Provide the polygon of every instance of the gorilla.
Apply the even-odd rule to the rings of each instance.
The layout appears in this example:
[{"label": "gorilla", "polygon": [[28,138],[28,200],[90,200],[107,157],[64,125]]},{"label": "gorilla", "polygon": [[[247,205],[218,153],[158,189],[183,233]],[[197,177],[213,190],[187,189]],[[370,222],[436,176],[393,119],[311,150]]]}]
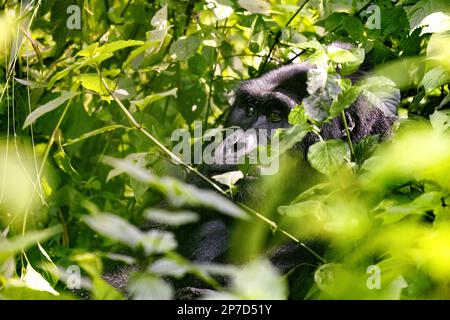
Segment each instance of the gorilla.
[{"label": "gorilla", "polygon": [[[308,72],[316,67],[306,62],[282,66],[266,73],[259,77],[242,82],[235,92],[235,98],[225,122],[225,127],[238,127],[242,129],[270,130],[291,127],[288,120],[289,112],[307,97],[307,82]],[[309,147],[320,140],[315,133],[309,133],[290,150],[286,159],[281,164],[284,168],[277,177],[268,177],[265,184],[262,177],[248,176],[238,182],[239,190],[234,199],[244,203],[267,217],[273,217],[279,205],[287,204],[303,191],[324,178],[310,166],[306,158]],[[189,228],[182,229],[179,235],[180,251],[193,261],[202,262],[222,262],[227,260],[230,251],[236,251],[233,255],[234,261],[245,260],[245,256],[253,256],[239,249],[243,244],[243,237],[255,222],[243,223],[234,227],[239,242],[234,243],[230,226],[234,223],[225,218],[212,215],[201,224],[193,229]],[[304,298],[310,285],[306,285],[304,273],[310,273],[315,270],[304,266],[317,265],[317,259],[299,245],[284,241],[263,252],[280,271],[289,274],[289,283],[295,294],[289,298]],[[352,143],[356,143],[365,137],[376,136],[381,140],[389,136],[397,117],[388,115],[374,106],[361,94],[356,101],[344,112]],[[348,140],[347,134],[342,117],[339,116],[322,125],[321,132],[322,139],[337,139]],[[214,164],[202,167],[201,171],[209,177],[238,169],[234,164]],[[192,282],[182,284],[187,286],[179,292],[179,298],[192,298],[202,294],[201,284],[192,286]],[[324,248],[324,244],[317,240],[305,241],[311,249],[320,254]],[[354,82],[358,81],[369,68],[365,61],[358,71],[349,77]],[[397,107],[400,101],[400,91],[388,98]],[[334,43],[330,45],[345,49],[352,49],[351,45],[344,43]],[[196,184],[206,187],[202,182],[194,178]],[[270,233],[268,226],[264,224],[263,229]]]}]

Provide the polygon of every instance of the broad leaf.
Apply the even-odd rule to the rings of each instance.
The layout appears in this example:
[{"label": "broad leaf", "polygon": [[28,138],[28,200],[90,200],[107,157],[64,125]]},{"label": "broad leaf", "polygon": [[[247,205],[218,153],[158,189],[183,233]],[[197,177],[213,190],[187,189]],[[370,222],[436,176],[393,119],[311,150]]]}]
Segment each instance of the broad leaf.
[{"label": "broad leaf", "polygon": [[148,96],[143,99],[131,102],[134,104],[142,111],[148,106],[152,103],[170,96],[175,97],[177,97],[177,88],[175,88],[168,91],[152,94]]},{"label": "broad leaf", "polygon": [[130,295],[133,300],[168,300],[173,298],[174,291],[170,285],[165,281],[161,279],[151,275],[147,274],[142,274],[132,278],[128,287],[128,291]]},{"label": "broad leaf", "polygon": [[23,236],[17,236],[13,238],[9,239],[0,239],[0,260],[9,257],[38,243],[38,242],[42,242],[56,234],[61,232],[62,230],[61,226],[56,226],[54,227],[40,231],[29,231]]},{"label": "broad leaf", "polygon": [[446,13],[450,12],[450,3],[446,0],[422,0],[418,2],[407,11],[407,15],[410,23],[411,30],[413,30],[420,26],[425,18],[433,13],[439,12]]},{"label": "broad leaf", "polygon": [[188,211],[170,212],[157,209],[147,209],[144,213],[145,217],[150,221],[161,224],[172,226],[179,226],[196,222],[200,219],[197,213]]},{"label": "broad leaf", "polygon": [[45,114],[50,112],[56,109],[66,102],[67,101],[78,95],[78,93],[70,92],[63,91],[59,97],[41,106],[34,110],[31,114],[26,117],[23,127],[23,130],[32,124],[39,118]]},{"label": "broad leaf", "polygon": [[186,61],[195,55],[201,43],[201,39],[196,35],[192,35],[192,36],[181,38],[173,43],[170,48],[170,54],[174,56],[177,61]]},{"label": "broad leaf", "polygon": [[315,144],[309,148],[308,155],[308,159],[312,167],[322,173],[328,175],[330,175],[340,168],[343,164],[347,156],[347,149],[346,145],[343,141],[339,140],[328,140],[326,141],[321,141]]},{"label": "broad leaf", "polygon": [[270,11],[270,5],[267,1],[263,0],[238,0],[239,5],[243,8],[247,10],[249,12],[254,14],[258,14],[269,15]]}]

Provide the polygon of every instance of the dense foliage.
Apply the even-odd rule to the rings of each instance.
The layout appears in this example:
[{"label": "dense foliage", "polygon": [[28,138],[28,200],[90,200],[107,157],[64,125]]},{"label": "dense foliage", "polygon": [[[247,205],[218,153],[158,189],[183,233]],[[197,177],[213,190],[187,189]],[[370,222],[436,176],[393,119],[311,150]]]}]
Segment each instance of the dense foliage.
[{"label": "dense foliage", "polygon": [[[127,289],[131,298],[168,299],[175,297],[171,281],[190,274],[214,286],[219,297],[285,299],[289,294],[286,281],[261,254],[268,239],[275,234],[287,234],[286,241],[322,238],[330,243],[319,265],[312,265],[308,280],[299,289],[307,299],[334,298],[380,299],[450,298],[450,109],[450,6],[447,0],[354,1],[350,0],[181,0],[82,0],[0,0],[0,129],[2,133],[0,163],[0,299],[73,298],[87,295],[94,299],[119,299],[125,296],[102,279],[107,266],[140,264],[142,270],[133,274]],[[308,92],[312,95],[289,114],[293,128],[282,134],[282,152],[312,130],[320,137],[320,125],[339,115],[363,94],[385,113],[400,115],[392,140],[381,143],[373,136],[354,144],[338,140],[321,141],[310,148],[307,161],[329,179],[300,194],[295,201],[274,209],[269,221],[213,191],[202,190],[186,182],[187,171],[196,170],[171,153],[173,130],[183,128],[191,132],[198,123],[209,129],[220,125],[237,83],[282,64],[297,63],[307,59],[319,68],[308,76]],[[206,208],[239,219],[252,219],[247,231],[236,234],[242,243],[241,265],[198,265],[179,255],[173,232],[181,225],[197,222]],[[354,83],[344,77],[357,70],[365,57],[375,68],[363,81]],[[234,194],[237,176],[224,176],[209,184],[229,184],[227,194]],[[220,288],[213,274],[227,274],[233,279],[231,288]],[[356,44],[356,49],[329,49],[325,46],[337,40]],[[156,227],[142,232],[139,227],[150,222]],[[391,102],[401,91],[400,108]]]}]

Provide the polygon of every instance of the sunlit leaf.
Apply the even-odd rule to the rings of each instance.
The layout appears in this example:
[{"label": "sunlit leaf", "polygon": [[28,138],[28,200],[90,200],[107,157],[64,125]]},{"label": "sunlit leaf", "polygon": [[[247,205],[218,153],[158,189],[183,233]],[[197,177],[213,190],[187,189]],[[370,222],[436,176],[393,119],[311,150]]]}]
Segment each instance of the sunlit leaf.
[{"label": "sunlit leaf", "polygon": [[27,116],[23,125],[23,129],[27,128],[29,126],[34,123],[37,119],[46,114],[56,109],[66,102],[67,101],[78,95],[78,93],[63,91],[59,97],[41,106],[34,110],[31,114]]},{"label": "sunlit leaf", "polygon": [[155,209],[147,209],[144,214],[146,218],[150,221],[157,223],[173,226],[178,226],[196,222],[199,220],[198,214],[188,211],[171,212]]},{"label": "sunlit leaf", "polygon": [[343,165],[347,156],[347,149],[346,145],[343,141],[339,140],[328,140],[319,142],[310,147],[308,153],[308,159],[313,168],[326,175],[330,175],[336,171],[339,167]]},{"label": "sunlit leaf", "polygon": [[212,176],[213,179],[218,182],[226,186],[231,186],[235,185],[238,181],[244,178],[243,172],[239,171],[233,171],[231,172],[227,172],[223,174],[219,175]]},{"label": "sunlit leaf", "polygon": [[119,129],[131,129],[122,125],[111,125],[109,126],[104,127],[86,133],[77,138],[73,139],[69,139],[61,146],[64,147],[69,146],[83,141],[101,134]]},{"label": "sunlit leaf", "polygon": [[159,278],[149,275],[143,274],[132,278],[128,286],[128,290],[132,299],[135,300],[168,300],[172,298],[174,293],[170,285],[165,281]]},{"label": "sunlit leaf", "polygon": [[432,125],[435,130],[442,133],[447,132],[449,131],[450,125],[450,110],[437,110],[431,115],[430,116],[430,120]]},{"label": "sunlit leaf", "polygon": [[20,251],[27,249],[27,248],[36,244],[39,242],[42,242],[58,233],[60,233],[62,230],[61,226],[57,226],[41,231],[28,231],[25,235],[21,236],[17,236],[13,238],[7,239],[0,239],[0,260],[15,254]]},{"label": "sunlit leaf", "polygon": [[270,11],[270,4],[264,0],[238,0],[239,5],[251,13],[256,13],[266,15],[268,15]]},{"label": "sunlit leaf", "polygon": [[141,111],[154,102],[155,102],[164,98],[172,96],[173,97],[177,97],[177,88],[175,88],[168,91],[159,93],[152,94],[148,96],[143,99],[131,102],[136,105]]},{"label": "sunlit leaf", "polygon": [[181,38],[172,44],[170,48],[170,54],[174,56],[177,61],[185,61],[194,56],[198,49],[200,45],[201,41],[198,36],[193,35],[185,38]]},{"label": "sunlit leaf", "polygon": [[287,298],[287,285],[286,281],[268,261],[264,260],[258,260],[250,263],[237,272],[232,281],[232,292],[242,299],[282,300]]},{"label": "sunlit leaf", "polygon": [[22,276],[22,281],[30,288],[34,290],[48,292],[56,296],[60,294],[52,288],[52,287],[48,282],[48,281],[43,278],[39,273],[35,271],[31,264],[28,264],[24,276]]},{"label": "sunlit leaf", "polygon": [[418,2],[407,11],[407,14],[409,19],[411,30],[413,30],[420,26],[425,18],[434,13],[439,12],[446,13],[450,12],[450,6],[447,0],[421,0]]},{"label": "sunlit leaf", "polygon": [[217,19],[221,20],[225,19],[229,17],[233,14],[233,4],[231,0],[206,0],[208,8],[212,9],[217,18]]}]

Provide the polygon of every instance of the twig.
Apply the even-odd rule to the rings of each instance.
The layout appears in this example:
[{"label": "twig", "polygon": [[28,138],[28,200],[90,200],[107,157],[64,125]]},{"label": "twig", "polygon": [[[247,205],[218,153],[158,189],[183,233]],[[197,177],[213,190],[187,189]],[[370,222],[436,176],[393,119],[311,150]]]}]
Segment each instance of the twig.
[{"label": "twig", "polygon": [[347,137],[348,143],[350,149],[352,161],[356,161],[356,157],[350,134],[346,118],[345,111],[342,111],[341,114]]},{"label": "twig", "polygon": [[[277,32],[277,33],[273,43],[271,47],[270,48],[269,52],[260,68],[259,73],[263,73],[267,65],[268,61],[269,61],[274,50],[276,46],[279,42],[282,34],[282,29]],[[287,28],[290,24],[300,12],[306,5],[309,1],[310,0],[306,0],[293,15],[288,21],[283,28]]]}]

